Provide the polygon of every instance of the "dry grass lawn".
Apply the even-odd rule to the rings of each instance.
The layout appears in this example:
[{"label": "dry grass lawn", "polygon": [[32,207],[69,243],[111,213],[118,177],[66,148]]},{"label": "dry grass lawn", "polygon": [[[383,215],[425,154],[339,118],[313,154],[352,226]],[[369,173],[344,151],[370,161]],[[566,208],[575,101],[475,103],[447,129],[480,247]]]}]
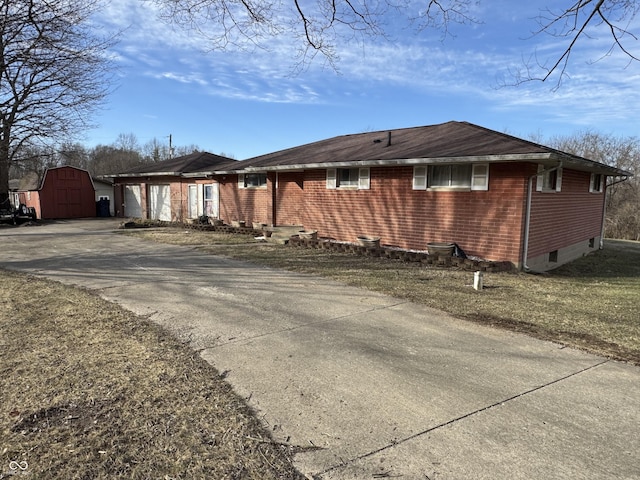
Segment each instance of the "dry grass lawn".
[{"label": "dry grass lawn", "polygon": [[29,474],[27,478],[50,479],[303,479],[290,464],[291,448],[275,444],[246,405],[219,376],[217,371],[189,349],[148,321],[107,302],[88,292],[3,270],[0,294],[0,478],[21,478],[21,473]]}]

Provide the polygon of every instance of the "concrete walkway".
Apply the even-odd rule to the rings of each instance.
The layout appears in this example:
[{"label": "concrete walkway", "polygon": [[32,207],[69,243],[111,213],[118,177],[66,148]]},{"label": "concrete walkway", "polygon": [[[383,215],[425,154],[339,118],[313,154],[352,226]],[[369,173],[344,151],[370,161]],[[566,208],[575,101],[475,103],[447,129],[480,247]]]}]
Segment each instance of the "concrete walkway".
[{"label": "concrete walkway", "polygon": [[406,479],[640,479],[640,369],[554,344],[457,320],[443,313],[391,297],[349,287],[322,278],[268,269],[200,253],[196,249],[143,242],[113,231],[118,222],[112,219],[62,222],[38,227],[0,228],[0,266],[31,273],[92,290],[130,310],[149,317],[191,343],[245,397],[278,440],[301,447],[295,458],[297,467],[310,478],[325,479],[401,478]]}]

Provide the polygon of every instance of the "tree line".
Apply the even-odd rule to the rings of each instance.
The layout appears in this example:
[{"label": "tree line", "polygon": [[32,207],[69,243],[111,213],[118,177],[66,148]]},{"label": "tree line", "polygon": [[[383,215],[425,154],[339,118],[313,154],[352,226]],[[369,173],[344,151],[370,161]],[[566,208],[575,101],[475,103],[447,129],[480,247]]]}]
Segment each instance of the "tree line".
[{"label": "tree line", "polygon": [[[106,145],[99,145],[92,147],[87,147],[79,143],[65,143],[54,146],[32,146],[24,147],[18,152],[10,168],[10,178],[18,179],[30,176],[41,178],[47,168],[69,165],[87,170],[94,177],[107,176],[123,172],[142,165],[156,163],[172,158],[189,154],[201,150],[197,145],[176,146],[170,147],[165,143],[155,138],[141,145],[134,133],[119,135],[113,143]],[[231,157],[230,155],[220,154]]]}]

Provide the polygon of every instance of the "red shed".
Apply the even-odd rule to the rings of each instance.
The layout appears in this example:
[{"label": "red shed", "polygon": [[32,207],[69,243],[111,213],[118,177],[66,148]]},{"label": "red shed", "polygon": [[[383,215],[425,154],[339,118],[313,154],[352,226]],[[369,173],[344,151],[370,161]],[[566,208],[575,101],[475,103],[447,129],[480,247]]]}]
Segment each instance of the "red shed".
[{"label": "red shed", "polygon": [[63,166],[47,169],[43,177],[40,187],[36,190],[18,191],[20,202],[36,209],[38,218],[46,219],[96,217],[96,211],[95,188],[89,172],[82,169],[70,166]]}]

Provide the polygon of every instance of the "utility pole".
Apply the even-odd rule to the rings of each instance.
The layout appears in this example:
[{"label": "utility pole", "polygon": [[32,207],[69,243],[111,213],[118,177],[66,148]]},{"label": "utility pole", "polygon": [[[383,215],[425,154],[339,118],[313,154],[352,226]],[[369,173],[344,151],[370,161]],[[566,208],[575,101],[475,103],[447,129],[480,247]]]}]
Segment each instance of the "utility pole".
[{"label": "utility pole", "polygon": [[172,159],[173,155],[172,138],[172,134],[170,134],[169,137],[169,159]]}]

